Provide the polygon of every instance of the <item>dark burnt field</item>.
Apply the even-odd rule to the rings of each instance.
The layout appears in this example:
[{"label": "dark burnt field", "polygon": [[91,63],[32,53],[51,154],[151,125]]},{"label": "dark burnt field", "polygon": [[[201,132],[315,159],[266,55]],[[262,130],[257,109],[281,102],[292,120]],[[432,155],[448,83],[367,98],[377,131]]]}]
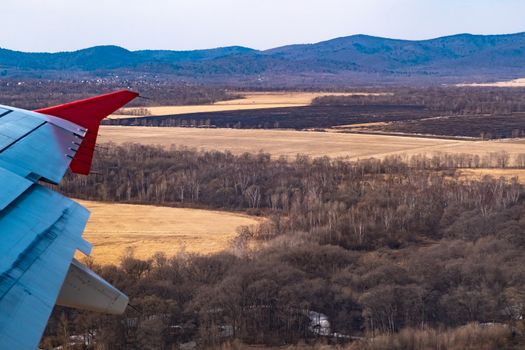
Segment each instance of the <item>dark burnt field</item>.
[{"label": "dark burnt field", "polygon": [[[314,105],[303,107],[280,108],[197,113],[148,117],[115,119],[103,121],[105,125],[140,126],[171,127],[206,127],[250,129],[322,129],[341,126],[348,126],[345,131],[419,134],[455,137],[472,137],[486,139],[493,139],[517,137],[525,137],[525,112],[515,113],[507,115],[448,115],[440,111],[432,110],[423,106],[405,105],[325,105]],[[368,123],[386,123],[382,124],[360,125]],[[358,130],[352,126],[359,124]]]},{"label": "dark burnt field", "polygon": [[422,106],[404,105],[353,105],[349,106],[314,106],[233,111],[202,113],[136,118],[129,118],[110,120],[103,122],[107,125],[142,126],[158,126],[163,127],[186,126],[205,126],[223,128],[263,128],[267,129],[274,128],[297,129],[327,128],[336,126],[378,122],[387,122],[417,120],[433,116],[435,113]]},{"label": "dark burnt field", "polygon": [[385,125],[371,126],[368,128],[372,130],[386,132],[399,132],[413,134],[426,134],[444,136],[457,136],[478,137],[486,139],[512,138],[525,136],[525,113],[515,113],[511,115],[481,116],[472,115],[462,116],[456,116],[422,119],[402,120],[404,121],[390,123]]}]

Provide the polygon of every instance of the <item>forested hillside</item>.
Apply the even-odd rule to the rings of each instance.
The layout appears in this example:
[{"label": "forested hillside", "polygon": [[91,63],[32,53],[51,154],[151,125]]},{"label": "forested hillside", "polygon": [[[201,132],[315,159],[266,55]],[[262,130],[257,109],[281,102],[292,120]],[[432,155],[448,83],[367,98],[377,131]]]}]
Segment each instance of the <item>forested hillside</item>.
[{"label": "forested hillside", "polygon": [[25,53],[0,48],[0,76],[22,78],[54,78],[131,76],[152,79],[163,78],[237,85],[305,87],[322,86],[348,86],[378,84],[433,84],[445,82],[486,81],[521,77],[525,65],[523,60],[525,33],[507,35],[469,35],[465,34],[420,41],[398,40],[360,35],[338,38],[313,44],[293,45],[262,51],[237,46],[205,50],[183,51],[149,50],[131,51],[115,46],[99,46],[72,52],[46,53]]}]

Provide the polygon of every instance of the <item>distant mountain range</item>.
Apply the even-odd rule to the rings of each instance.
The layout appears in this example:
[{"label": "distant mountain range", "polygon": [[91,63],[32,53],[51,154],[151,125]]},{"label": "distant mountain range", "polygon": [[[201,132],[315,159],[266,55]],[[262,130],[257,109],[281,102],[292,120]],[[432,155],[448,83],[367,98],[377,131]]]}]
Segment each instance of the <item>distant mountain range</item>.
[{"label": "distant mountain range", "polygon": [[354,84],[413,83],[474,82],[525,77],[525,33],[504,35],[477,35],[463,34],[422,41],[399,40],[360,35],[339,38],[314,44],[291,45],[263,51],[237,46],[204,50],[184,51],[151,50],[131,51],[115,46],[99,46],[72,52],[46,53],[25,53],[0,48],[0,77],[38,78],[113,77],[171,79],[188,81],[248,85],[314,85],[333,84],[350,85]]}]

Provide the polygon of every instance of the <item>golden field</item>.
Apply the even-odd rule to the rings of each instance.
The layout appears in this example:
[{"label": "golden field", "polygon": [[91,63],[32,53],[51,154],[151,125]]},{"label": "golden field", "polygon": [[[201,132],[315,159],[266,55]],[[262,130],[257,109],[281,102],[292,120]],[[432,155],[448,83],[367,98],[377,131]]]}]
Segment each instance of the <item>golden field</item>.
[{"label": "golden field", "polygon": [[492,141],[480,141],[454,140],[414,137],[324,132],[316,132],[281,130],[225,129],[174,128],[162,127],[140,127],[102,126],[100,134],[99,142],[107,142],[111,141],[120,144],[131,142],[152,145],[169,146],[173,145],[184,146],[201,150],[228,150],[235,154],[252,153],[261,151],[269,153],[273,156],[281,156],[294,157],[298,154],[303,154],[315,157],[323,156],[336,157],[347,157],[353,160],[373,157],[380,158],[390,155],[400,154],[404,155],[446,153],[463,153],[483,155],[488,153],[506,151],[512,156],[525,152],[525,142],[511,139]]},{"label": "golden field", "polygon": [[147,259],[157,252],[163,252],[168,256],[172,256],[180,252],[208,254],[221,251],[228,248],[229,243],[236,235],[236,229],[240,226],[256,225],[260,222],[260,218],[228,212],[207,210],[122,204],[87,201],[78,201],[92,212],[83,237],[94,245],[92,256],[96,263],[118,263],[129,247],[133,250],[137,258]]},{"label": "golden field", "polygon": [[[257,109],[272,108],[297,107],[310,105],[314,98],[329,95],[347,96],[352,95],[366,95],[369,93],[338,93],[316,92],[248,92],[243,94],[243,98],[233,100],[217,102],[213,104],[201,105],[171,106],[145,107],[149,112],[149,116],[169,115],[173,115],[204,112],[212,112]],[[133,117],[138,117],[132,113],[125,113],[133,110],[135,108],[124,108],[120,111],[124,114],[112,115],[108,118],[113,119]]]},{"label": "golden field", "polygon": [[332,96],[347,96],[374,95],[378,95],[379,93],[354,92],[350,93],[328,92],[249,92],[244,94],[242,99],[231,100],[227,101],[221,101],[214,104],[217,105],[235,105],[239,106],[246,105],[255,105],[284,104],[292,106],[309,105],[315,98],[329,95]]}]

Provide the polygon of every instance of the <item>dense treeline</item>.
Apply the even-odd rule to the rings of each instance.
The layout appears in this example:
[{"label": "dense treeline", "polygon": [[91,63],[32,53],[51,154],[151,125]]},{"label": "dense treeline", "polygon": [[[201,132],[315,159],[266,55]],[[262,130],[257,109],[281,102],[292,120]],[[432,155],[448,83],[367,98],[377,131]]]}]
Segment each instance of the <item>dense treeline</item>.
[{"label": "dense treeline", "polygon": [[26,109],[36,109],[56,105],[123,89],[130,89],[138,92],[148,99],[136,99],[127,106],[183,105],[206,104],[235,98],[239,95],[231,94],[220,88],[212,88],[199,85],[191,85],[183,83],[145,80],[94,79],[94,80],[71,81],[63,80],[26,80],[22,81],[12,80],[0,80],[0,104],[8,105]]},{"label": "dense treeline", "polygon": [[[327,158],[311,159],[302,155],[292,160],[283,157],[273,160],[269,154],[246,154],[239,156],[226,152],[200,152],[182,147],[169,149],[133,144],[118,146],[106,144],[99,149],[93,167],[96,173],[89,177],[67,176],[60,187],[66,194],[80,198],[122,202],[201,206],[237,210],[281,209],[288,212],[294,201],[302,201],[306,195],[296,196],[297,188],[306,193],[311,192],[319,198],[329,195],[324,192],[330,190],[330,196],[337,194],[341,181],[366,180],[366,174],[370,172],[379,174],[392,171],[409,172],[415,170],[453,171],[458,168],[488,168],[525,167],[525,153],[511,157],[507,152],[494,152],[483,156],[464,154],[439,154],[429,157],[416,155],[407,159],[400,156],[389,157],[382,161],[374,159],[353,163],[344,159],[334,160]],[[322,181],[318,180],[317,176],[322,176]]]},{"label": "dense treeline", "polygon": [[[132,306],[123,317],[114,317],[57,309],[43,342],[45,347],[63,343],[96,341],[96,349],[169,349],[182,344],[216,348],[222,343],[236,340],[244,343],[274,345],[329,339],[339,342],[376,334],[394,334],[407,328],[438,327],[456,327],[478,321],[486,327],[498,327],[486,341],[510,345],[524,341],[519,326],[525,312],[525,258],[522,253],[525,246],[525,191],[518,182],[486,178],[481,181],[460,180],[455,177],[455,168],[466,162],[467,156],[415,157],[407,162],[397,158],[351,162],[323,158],[315,160],[300,156],[296,160],[272,159],[266,154],[236,156],[226,153],[157,148],[133,145],[118,147],[110,145],[99,152],[94,166],[102,171],[98,176],[86,177],[69,176],[61,189],[70,195],[92,199],[236,209],[267,215],[268,219],[261,226],[241,228],[229,251],[211,256],[180,255],[170,258],[158,254],[148,262],[135,259],[131,252],[122,259],[120,266],[93,266],[99,273],[130,295]],[[404,332],[398,338],[356,345],[364,349],[378,349],[386,341],[401,342]]]}]

